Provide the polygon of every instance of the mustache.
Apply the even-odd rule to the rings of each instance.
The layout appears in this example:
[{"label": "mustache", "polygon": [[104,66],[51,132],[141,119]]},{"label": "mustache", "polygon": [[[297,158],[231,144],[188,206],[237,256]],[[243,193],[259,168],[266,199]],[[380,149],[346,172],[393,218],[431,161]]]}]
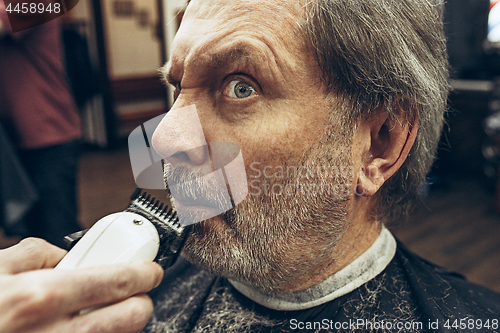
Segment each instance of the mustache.
[{"label": "mustache", "polygon": [[185,206],[203,206],[220,210],[225,211],[228,205],[232,205],[233,201],[228,191],[228,188],[224,180],[220,181],[216,178],[210,177],[202,173],[192,171],[184,166],[179,166],[172,170],[171,166],[165,165],[164,170],[164,176],[167,190],[173,198],[179,201]]}]

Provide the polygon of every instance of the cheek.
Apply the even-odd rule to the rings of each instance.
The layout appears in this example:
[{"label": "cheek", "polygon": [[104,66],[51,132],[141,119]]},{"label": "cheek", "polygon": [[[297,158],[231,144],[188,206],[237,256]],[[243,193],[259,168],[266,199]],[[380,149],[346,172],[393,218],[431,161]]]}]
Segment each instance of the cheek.
[{"label": "cheek", "polygon": [[[203,126],[204,131],[207,142],[229,142],[238,145],[241,150],[244,162],[247,168],[254,162],[268,163],[274,160],[283,160],[288,154],[286,150],[290,150],[291,144],[287,140],[287,133],[279,133],[278,129],[266,123],[262,124],[248,121],[243,125],[238,125],[228,124],[224,122],[205,119]],[[207,122],[210,125],[206,126]]]},{"label": "cheek", "polygon": [[251,117],[240,122],[229,122],[213,113],[206,113],[200,112],[200,117],[207,142],[230,142],[240,146],[247,173],[253,174],[252,165],[259,163],[261,167],[270,166],[282,166],[292,163],[298,163],[311,149],[319,143],[327,125],[328,113],[324,105],[311,104],[306,108],[304,100],[300,103],[290,100],[282,100],[269,103],[253,113]]}]

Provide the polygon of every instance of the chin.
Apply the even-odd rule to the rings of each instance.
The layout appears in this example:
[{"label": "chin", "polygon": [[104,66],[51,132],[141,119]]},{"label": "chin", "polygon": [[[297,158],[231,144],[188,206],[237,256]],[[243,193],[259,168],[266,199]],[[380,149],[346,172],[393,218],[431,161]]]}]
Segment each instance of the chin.
[{"label": "chin", "polygon": [[[194,225],[190,235],[187,240],[182,255],[193,264],[210,272],[257,288],[266,293],[278,293],[289,292],[295,281],[299,280],[306,274],[326,261],[330,262],[330,257],[335,241],[333,235],[339,236],[339,230],[328,225],[328,232],[322,229],[318,232],[316,223],[286,218],[286,213],[282,216],[275,214],[271,217],[260,211],[258,213],[251,209],[254,205],[239,205],[237,209]],[[312,225],[312,229],[303,227]],[[328,224],[321,224],[324,228]]]}]

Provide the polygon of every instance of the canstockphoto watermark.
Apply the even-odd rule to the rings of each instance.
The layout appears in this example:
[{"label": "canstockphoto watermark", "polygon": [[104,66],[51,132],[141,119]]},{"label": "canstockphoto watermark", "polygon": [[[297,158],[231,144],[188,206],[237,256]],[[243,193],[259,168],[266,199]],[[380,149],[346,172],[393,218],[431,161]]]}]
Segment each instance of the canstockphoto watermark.
[{"label": "canstockphoto watermark", "polygon": [[299,329],[304,330],[318,331],[319,330],[340,330],[359,331],[363,332],[377,330],[391,331],[400,332],[401,330],[405,330],[421,331],[425,325],[421,322],[417,321],[372,321],[365,319],[357,319],[355,320],[351,319],[344,321],[336,321],[328,319],[324,319],[320,321],[300,321],[296,319],[291,319],[289,325],[290,329],[295,330]]},{"label": "canstockphoto watermark", "polygon": [[383,330],[384,332],[421,331],[437,331],[461,331],[466,330],[471,332],[482,331],[493,331],[499,329],[499,321],[496,317],[484,320],[467,317],[458,318],[455,317],[446,319],[429,319],[425,322],[417,321],[393,321],[358,319],[351,319],[343,321],[336,321],[329,319],[325,319],[318,321],[300,321],[296,319],[290,319],[289,324],[290,330],[310,330],[316,332],[324,330],[352,331],[358,331],[362,332]]},{"label": "canstockphoto watermark", "polygon": [[76,6],[79,0],[3,0],[3,7],[0,3],[0,10],[5,10],[7,13],[12,32],[15,33],[46,23],[65,14]]},{"label": "canstockphoto watermark", "polygon": [[[195,105],[174,109],[165,114],[149,120],[133,130],[129,137],[129,154],[135,181],[138,186],[147,189],[165,189],[165,180],[177,210],[177,215],[182,224],[187,225],[202,221],[226,212],[245,199],[248,193],[248,186],[244,160],[239,146],[229,142],[207,142],[201,125]],[[197,172],[191,171],[192,163],[186,163],[184,157],[196,157],[200,159],[196,162]],[[167,169],[172,171],[163,173]]]},{"label": "canstockphoto watermark", "polygon": [[276,165],[264,165],[259,162],[252,162],[249,168],[249,195],[258,196],[262,195],[287,196],[301,195],[314,196],[320,195],[333,196],[344,196],[349,194],[353,188],[355,194],[360,196],[365,194],[365,189],[357,184],[354,177],[355,173],[360,172],[364,173],[368,178],[372,178],[371,170],[361,166],[357,168],[348,165],[344,166],[333,165],[329,166],[321,165],[311,166],[303,165],[299,166],[289,165],[284,166]]},{"label": "canstockphoto watermark", "polygon": [[349,182],[345,183],[319,183],[302,181],[298,183],[288,183],[284,184],[280,183],[272,183],[266,180],[255,179],[250,181],[248,194],[252,196],[297,196],[297,195],[309,197],[324,196],[330,197],[335,196],[339,197],[348,195],[353,184]]},{"label": "canstockphoto watermark", "polygon": [[[133,173],[137,186],[146,189],[164,189],[166,182],[181,223],[188,225],[202,221],[226,212],[244,200],[248,194],[255,196],[267,195],[290,196],[299,195],[313,197],[323,196],[345,198],[352,193],[353,184],[357,170],[351,166],[328,165],[272,166],[264,165],[259,162],[245,163],[240,146],[229,142],[207,142],[203,130],[195,104],[171,110],[166,114],[150,119],[132,131],[129,137],[129,154]],[[197,161],[193,165],[192,157]]]},{"label": "canstockphoto watermark", "polygon": [[263,165],[259,162],[254,162],[250,164],[250,172],[249,174],[250,178],[282,179],[313,179],[317,178],[324,179],[335,179],[352,178],[354,173],[354,166],[326,166],[322,165],[312,166],[303,165],[299,166],[290,165],[282,166],[278,165],[278,166]]}]

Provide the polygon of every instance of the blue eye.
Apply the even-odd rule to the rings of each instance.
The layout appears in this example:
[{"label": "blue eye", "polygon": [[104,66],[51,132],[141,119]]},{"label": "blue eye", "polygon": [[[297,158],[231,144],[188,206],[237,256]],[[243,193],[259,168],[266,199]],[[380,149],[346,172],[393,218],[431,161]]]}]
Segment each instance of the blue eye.
[{"label": "blue eye", "polygon": [[249,84],[247,82],[239,80],[234,80],[229,83],[227,90],[228,88],[228,95],[233,98],[236,98],[241,99],[246,98],[256,93],[255,89]]}]

